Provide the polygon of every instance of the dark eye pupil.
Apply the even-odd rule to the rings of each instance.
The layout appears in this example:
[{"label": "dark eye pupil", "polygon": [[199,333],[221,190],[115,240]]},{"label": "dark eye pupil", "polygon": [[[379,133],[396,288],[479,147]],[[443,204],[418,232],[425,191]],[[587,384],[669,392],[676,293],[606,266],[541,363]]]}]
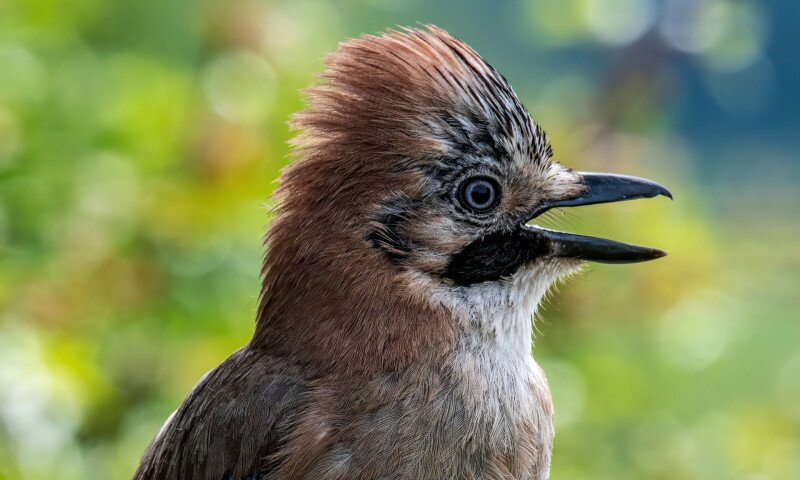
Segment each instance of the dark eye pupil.
[{"label": "dark eye pupil", "polygon": [[464,199],[466,204],[471,208],[478,210],[484,210],[494,205],[496,197],[495,187],[491,182],[485,179],[479,179],[470,181],[469,182],[464,190]]},{"label": "dark eye pupil", "polygon": [[493,193],[491,186],[484,182],[476,182],[470,185],[468,192],[471,203],[475,206],[484,206],[490,203]]}]

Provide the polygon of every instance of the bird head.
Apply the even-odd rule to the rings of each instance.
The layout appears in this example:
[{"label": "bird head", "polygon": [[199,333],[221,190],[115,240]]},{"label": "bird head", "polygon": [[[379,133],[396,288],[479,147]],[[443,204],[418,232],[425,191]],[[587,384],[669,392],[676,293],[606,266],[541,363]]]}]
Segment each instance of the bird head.
[{"label": "bird head", "polygon": [[[512,293],[513,288],[530,294],[534,307],[550,283],[587,261],[622,263],[649,260],[665,255],[659,250],[544,229],[528,223],[550,209],[670,194],[655,182],[624,176],[576,172],[556,162],[544,131],[534,122],[505,79],[468,46],[441,29],[431,26],[421,29],[406,29],[344,42],[329,58],[321,82],[308,90],[309,108],[297,115],[292,125],[301,131],[294,141],[297,160],[284,172],[278,193],[282,205],[268,237],[265,296],[277,276],[290,277],[289,269],[313,271],[303,286],[323,278],[334,279],[334,288],[385,293],[379,303],[401,292],[410,292],[418,302],[432,301],[451,306],[479,290]],[[350,307],[368,310],[359,304],[358,295],[351,295]]]}]

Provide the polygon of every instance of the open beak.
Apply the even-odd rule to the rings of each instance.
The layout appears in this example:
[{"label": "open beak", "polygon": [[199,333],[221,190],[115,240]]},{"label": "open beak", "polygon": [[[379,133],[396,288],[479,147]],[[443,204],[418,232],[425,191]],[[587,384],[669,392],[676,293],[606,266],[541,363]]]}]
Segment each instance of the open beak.
[{"label": "open beak", "polygon": [[[647,261],[665,256],[666,252],[658,249],[627,244],[610,240],[550,230],[533,225],[524,225],[524,231],[535,236],[540,248],[544,248],[551,257],[570,258],[605,263],[631,263]],[[580,196],[564,199],[552,200],[540,206],[529,220],[553,208],[569,207],[613,202],[643,198],[650,198],[660,195],[673,199],[671,194],[663,185],[645,179],[629,176],[587,172],[579,174],[583,178],[584,191]]]}]

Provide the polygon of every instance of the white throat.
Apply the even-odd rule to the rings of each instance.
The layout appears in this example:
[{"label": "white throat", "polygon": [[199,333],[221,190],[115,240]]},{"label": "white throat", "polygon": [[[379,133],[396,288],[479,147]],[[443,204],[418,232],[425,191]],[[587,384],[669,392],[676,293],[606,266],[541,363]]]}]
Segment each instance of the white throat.
[{"label": "white throat", "polygon": [[[573,265],[556,264],[537,264],[517,272],[512,278],[462,287],[456,287],[435,291],[434,298],[449,308],[460,322],[467,342],[476,341],[483,348],[494,348],[503,353],[518,358],[531,357],[533,325],[533,317],[539,304],[552,284],[560,277],[574,270]],[[466,345],[473,348],[479,345]]]}]

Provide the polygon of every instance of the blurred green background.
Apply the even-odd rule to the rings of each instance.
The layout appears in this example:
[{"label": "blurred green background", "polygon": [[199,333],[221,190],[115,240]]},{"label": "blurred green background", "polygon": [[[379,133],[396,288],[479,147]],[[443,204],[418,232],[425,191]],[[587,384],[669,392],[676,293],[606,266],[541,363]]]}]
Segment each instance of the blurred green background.
[{"label": "blurred green background", "polygon": [[342,2],[245,0],[0,0],[0,479],[129,479],[146,444],[200,376],[248,340],[253,328],[268,200],[281,168],[287,163],[288,116],[303,105],[298,90],[311,84],[325,54],[343,39],[392,26],[433,22],[465,40],[508,77],[536,120],[549,132],[558,160],[576,168],[642,175],[669,185],[676,198],[586,208],[562,213],[550,226],[662,247],[672,254],[661,261],[631,267],[593,266],[553,294],[539,317],[535,355],[548,373],[555,396],[557,432],[552,475],[554,479],[800,479],[800,215],[800,149],[800,46],[796,38],[800,4],[790,0],[540,0],[496,1],[351,0]]}]

